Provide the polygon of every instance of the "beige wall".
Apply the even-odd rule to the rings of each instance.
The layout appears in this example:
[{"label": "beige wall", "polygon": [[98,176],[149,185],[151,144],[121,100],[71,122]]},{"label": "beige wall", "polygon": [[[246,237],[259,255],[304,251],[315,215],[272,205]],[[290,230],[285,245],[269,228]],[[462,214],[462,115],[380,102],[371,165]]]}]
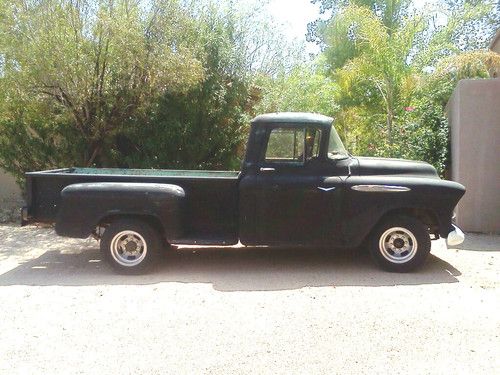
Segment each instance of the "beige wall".
[{"label": "beige wall", "polygon": [[500,78],[480,80],[461,80],[457,86],[448,104],[448,112],[451,128],[452,160],[452,179],[465,185],[467,192],[457,208],[457,222],[460,227],[467,231],[500,233]]},{"label": "beige wall", "polygon": [[21,194],[20,190],[13,177],[1,169],[0,170],[0,204],[2,202],[17,201],[21,198]]}]

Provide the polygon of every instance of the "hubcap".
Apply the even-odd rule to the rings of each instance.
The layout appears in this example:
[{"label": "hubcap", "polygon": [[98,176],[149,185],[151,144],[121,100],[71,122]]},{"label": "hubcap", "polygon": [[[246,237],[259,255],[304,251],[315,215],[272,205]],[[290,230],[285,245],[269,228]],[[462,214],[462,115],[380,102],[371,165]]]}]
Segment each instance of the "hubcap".
[{"label": "hubcap", "polygon": [[138,265],[143,261],[147,253],[147,244],[143,237],[135,231],[128,230],[117,233],[113,238],[110,246],[111,254],[115,261],[122,266],[131,267]]},{"label": "hubcap", "polygon": [[405,228],[399,227],[394,227],[385,231],[381,236],[379,240],[379,249],[384,258],[393,263],[401,264],[410,261],[417,253],[418,244],[416,239],[412,232]]}]

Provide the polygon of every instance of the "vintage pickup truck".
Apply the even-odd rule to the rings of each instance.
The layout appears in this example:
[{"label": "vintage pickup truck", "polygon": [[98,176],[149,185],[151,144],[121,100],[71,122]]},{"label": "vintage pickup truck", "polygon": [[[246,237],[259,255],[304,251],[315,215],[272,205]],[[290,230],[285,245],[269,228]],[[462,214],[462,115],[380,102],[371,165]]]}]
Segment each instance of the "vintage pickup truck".
[{"label": "vintage pickup truck", "polygon": [[245,157],[241,172],[223,171],[150,170],[73,168],[27,173],[27,206],[22,211],[22,223],[41,222],[54,222],[57,234],[68,237],[85,238],[93,234],[99,241],[103,255],[118,271],[131,272],[142,271],[152,264],[161,251],[171,244],[224,245],[267,246],[320,246],[355,248],[361,245],[367,246],[375,262],[388,271],[407,272],[423,264],[430,251],[431,239],[447,238],[450,245],[463,242],[463,234],[452,222],[453,209],[466,191],[459,183],[441,180],[432,166],[426,163],[403,160],[351,156],[345,149],[333,125],[333,119],[322,115],[303,113],[277,113],[261,115],[253,119]]}]

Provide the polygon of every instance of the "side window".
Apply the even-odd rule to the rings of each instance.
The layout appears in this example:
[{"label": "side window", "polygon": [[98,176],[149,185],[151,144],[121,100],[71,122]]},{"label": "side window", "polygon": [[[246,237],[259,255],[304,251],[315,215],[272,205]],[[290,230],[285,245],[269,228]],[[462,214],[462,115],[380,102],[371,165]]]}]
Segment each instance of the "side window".
[{"label": "side window", "polygon": [[290,128],[276,128],[271,130],[268,143],[265,157],[266,161],[273,162],[303,162],[304,160],[305,133],[304,129],[296,128],[298,129]]}]

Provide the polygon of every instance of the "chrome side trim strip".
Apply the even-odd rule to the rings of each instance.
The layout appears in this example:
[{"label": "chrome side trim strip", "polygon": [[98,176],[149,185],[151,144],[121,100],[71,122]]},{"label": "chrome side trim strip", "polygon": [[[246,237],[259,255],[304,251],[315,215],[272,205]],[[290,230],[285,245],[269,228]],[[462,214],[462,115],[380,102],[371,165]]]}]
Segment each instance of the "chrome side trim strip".
[{"label": "chrome side trim strip", "polygon": [[352,190],[364,192],[403,192],[410,191],[411,189],[407,187],[402,186],[386,185],[355,185],[351,187]]}]

